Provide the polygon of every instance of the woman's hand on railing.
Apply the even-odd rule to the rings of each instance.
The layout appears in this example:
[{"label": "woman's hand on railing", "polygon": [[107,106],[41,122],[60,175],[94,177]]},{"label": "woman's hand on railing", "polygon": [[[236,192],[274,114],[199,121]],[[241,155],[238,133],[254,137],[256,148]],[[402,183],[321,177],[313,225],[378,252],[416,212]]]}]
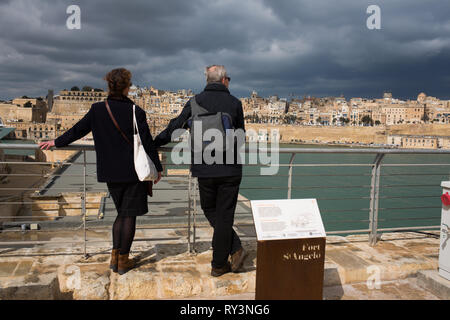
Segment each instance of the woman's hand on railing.
[{"label": "woman's hand on railing", "polygon": [[40,149],[45,150],[43,149],[47,150],[50,149],[50,148],[55,146],[55,141],[53,140],[49,141],[47,141],[39,143],[39,145]]},{"label": "woman's hand on railing", "polygon": [[161,172],[158,172],[158,176],[156,180],[154,180],[154,184],[156,185],[161,179]]}]

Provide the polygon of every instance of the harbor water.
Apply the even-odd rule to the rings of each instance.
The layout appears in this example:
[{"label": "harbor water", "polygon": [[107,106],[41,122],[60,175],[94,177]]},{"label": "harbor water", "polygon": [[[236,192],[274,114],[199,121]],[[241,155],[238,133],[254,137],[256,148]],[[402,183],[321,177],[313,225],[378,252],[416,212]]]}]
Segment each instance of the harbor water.
[{"label": "harbor water", "polygon": [[[317,199],[326,231],[367,229],[369,225],[369,219],[372,169],[376,154],[302,153],[296,155],[293,164],[310,164],[314,166],[301,166],[293,167],[292,188],[291,199],[312,198]],[[386,154],[383,159],[380,176],[378,228],[385,228],[423,226],[434,226],[440,224],[441,206],[440,196],[442,192],[440,187],[441,181],[449,180],[450,174],[450,166],[416,166],[412,164],[450,164],[450,155],[402,154]],[[288,167],[280,167],[278,175],[274,176],[256,176],[259,171],[258,167],[246,166],[244,170],[244,175],[252,175],[244,178],[241,187],[241,194],[250,200],[271,199],[287,199]],[[337,148],[334,146],[300,145],[283,145],[279,148]],[[288,164],[292,154],[280,154],[280,164]],[[340,166],[344,164],[364,164],[368,166]],[[407,166],[386,166],[389,164],[407,164]],[[319,166],[322,164],[336,164],[339,166]]]},{"label": "harbor water", "polygon": [[[318,203],[326,231],[334,231],[368,229],[369,221],[372,165],[377,154],[335,153],[297,153],[293,162],[296,165],[310,164],[312,166],[293,166],[291,199],[316,198]],[[450,155],[404,154],[386,154],[383,159],[380,174],[378,228],[429,226],[440,226],[441,204],[440,198],[441,192],[440,182],[450,180]],[[288,199],[288,178],[289,168],[281,165],[276,175],[261,175],[261,166],[244,166],[240,194],[250,200],[275,199]],[[356,150],[358,147],[290,144],[280,144],[279,148],[351,148]],[[291,153],[279,153],[279,164],[289,164]],[[390,164],[404,164],[407,166],[387,166]],[[250,217],[249,213],[237,212],[237,216],[244,214]],[[338,166],[320,166],[324,164],[335,164]],[[444,164],[430,166],[422,164]],[[177,166],[177,168],[188,168],[188,166]],[[354,163],[357,166],[347,166]],[[171,162],[168,156],[166,161]]]}]

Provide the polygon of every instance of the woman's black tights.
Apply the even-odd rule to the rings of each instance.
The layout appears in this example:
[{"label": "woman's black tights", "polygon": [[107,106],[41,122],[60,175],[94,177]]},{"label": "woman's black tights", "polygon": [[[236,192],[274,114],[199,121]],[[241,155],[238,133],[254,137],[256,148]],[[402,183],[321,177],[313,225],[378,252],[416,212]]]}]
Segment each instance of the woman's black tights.
[{"label": "woman's black tights", "polygon": [[134,238],[136,226],[136,216],[117,216],[115,221],[113,225],[113,249],[120,249],[120,253],[121,255],[130,253],[129,252]]}]

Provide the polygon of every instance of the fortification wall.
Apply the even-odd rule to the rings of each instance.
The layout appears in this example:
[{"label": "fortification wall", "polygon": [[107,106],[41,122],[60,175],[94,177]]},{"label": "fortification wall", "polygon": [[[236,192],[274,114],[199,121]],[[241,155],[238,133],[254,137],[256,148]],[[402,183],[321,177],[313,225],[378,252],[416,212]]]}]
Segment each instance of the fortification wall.
[{"label": "fortification wall", "polygon": [[298,142],[303,143],[346,143],[383,144],[387,143],[387,136],[398,134],[442,136],[450,136],[450,125],[440,124],[420,124],[404,125],[382,126],[369,127],[349,126],[340,127],[330,126],[303,126],[281,125],[257,124],[246,124],[246,129],[263,130],[268,130],[269,135],[271,129],[278,129],[281,137],[280,143],[294,143]]}]

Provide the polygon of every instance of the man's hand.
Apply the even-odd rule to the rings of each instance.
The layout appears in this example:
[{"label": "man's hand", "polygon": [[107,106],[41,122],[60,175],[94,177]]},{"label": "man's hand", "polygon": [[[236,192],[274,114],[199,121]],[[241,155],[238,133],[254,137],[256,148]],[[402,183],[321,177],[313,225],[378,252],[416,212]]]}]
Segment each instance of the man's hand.
[{"label": "man's hand", "polygon": [[50,148],[55,146],[55,144],[54,140],[50,140],[52,141],[48,141],[39,143],[39,145],[40,149],[45,150],[43,149],[47,150],[50,149]]},{"label": "man's hand", "polygon": [[154,182],[155,186],[161,179],[161,172],[158,172],[158,176],[156,180]]}]

